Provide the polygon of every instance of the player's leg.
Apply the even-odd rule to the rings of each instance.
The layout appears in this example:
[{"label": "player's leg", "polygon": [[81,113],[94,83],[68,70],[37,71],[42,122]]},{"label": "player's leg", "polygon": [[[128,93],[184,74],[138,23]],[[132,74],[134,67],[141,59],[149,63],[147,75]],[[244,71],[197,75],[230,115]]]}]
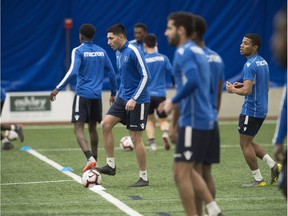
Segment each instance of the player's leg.
[{"label": "player's leg", "polygon": [[101,123],[102,131],[103,144],[105,149],[106,155],[106,165],[102,167],[97,167],[97,169],[100,173],[108,175],[115,175],[116,173],[116,167],[114,155],[114,137],[112,131],[113,127],[119,122],[121,121],[122,123],[126,124],[126,122],[125,115],[126,117],[125,103],[123,100],[117,97],[116,100],[109,109],[107,114],[105,116]]},{"label": "player's leg", "polygon": [[[128,115],[129,122],[127,122],[127,127],[129,130],[129,134],[134,145],[134,149],[135,151],[139,169],[139,180],[135,183],[129,186],[134,187],[148,186],[149,185],[147,169],[146,164],[146,150],[144,145],[142,136],[146,126],[148,114],[149,107],[149,103],[144,103],[146,104],[136,104],[134,110],[129,112]],[[136,126],[138,127],[130,127],[130,125]]]},{"label": "player's leg", "polygon": [[90,116],[88,125],[88,129],[90,138],[91,151],[92,155],[95,159],[97,162],[98,152],[98,145],[99,139],[97,129],[97,121],[99,124],[102,120],[102,100],[100,99],[93,99],[92,102],[90,112]]},{"label": "player's leg", "polygon": [[157,147],[155,141],[155,119],[154,112],[153,114],[149,114],[147,120],[146,128],[146,132],[148,139],[149,145],[151,150],[153,151],[157,150]]},{"label": "player's leg", "polygon": [[174,179],[177,187],[180,198],[182,202],[183,207],[185,211],[186,215],[197,215],[197,213],[195,201],[195,197],[194,186],[191,178],[191,174],[193,167],[191,162],[184,162],[176,161],[174,162],[173,173]]}]

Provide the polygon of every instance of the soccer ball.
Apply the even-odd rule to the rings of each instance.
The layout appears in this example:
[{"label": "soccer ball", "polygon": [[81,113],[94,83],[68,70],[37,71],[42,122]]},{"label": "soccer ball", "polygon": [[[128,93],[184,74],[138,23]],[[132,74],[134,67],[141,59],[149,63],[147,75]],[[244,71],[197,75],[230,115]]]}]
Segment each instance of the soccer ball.
[{"label": "soccer ball", "polygon": [[134,148],[134,146],[130,136],[125,136],[121,138],[120,143],[120,148],[125,151],[132,151]]},{"label": "soccer ball", "polygon": [[96,185],[101,185],[102,181],[102,179],[101,175],[98,171],[94,169],[90,169],[90,170],[85,171],[82,176],[81,180],[84,187],[89,188],[87,187],[92,187]]},{"label": "soccer ball", "polygon": [[6,139],[7,138],[9,141],[13,141],[18,139],[19,137],[17,133],[17,132],[10,130],[6,130],[4,135]]}]

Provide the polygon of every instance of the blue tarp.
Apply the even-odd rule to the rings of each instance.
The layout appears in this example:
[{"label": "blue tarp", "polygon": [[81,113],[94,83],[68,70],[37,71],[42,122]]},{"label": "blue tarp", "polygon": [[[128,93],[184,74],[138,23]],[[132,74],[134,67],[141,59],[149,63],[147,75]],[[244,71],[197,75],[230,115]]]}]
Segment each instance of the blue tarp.
[{"label": "blue tarp", "polygon": [[[8,91],[50,91],[59,83],[66,73],[65,59],[66,55],[66,32],[64,25],[64,18],[73,18],[73,27],[70,33],[70,42],[69,57],[72,48],[79,45],[79,26],[84,23],[92,23],[97,29],[95,43],[103,47],[107,52],[115,67],[115,52],[107,45],[106,30],[111,24],[121,23],[126,27],[129,39],[134,39],[133,32],[134,23],[141,22],[146,23],[149,32],[156,34],[158,38],[159,52],[166,54],[172,62],[175,48],[170,47],[164,34],[168,13],[179,10],[186,11],[202,15],[208,23],[208,31],[206,35],[206,44],[221,55],[225,63],[226,69],[225,74],[226,80],[233,81],[241,79],[241,71],[246,59],[238,53],[243,36],[247,33],[254,32],[261,35],[263,43],[260,53],[267,61],[270,66],[271,76],[271,82],[277,85],[282,85],[284,81],[285,70],[277,65],[271,53],[270,44],[270,38],[273,30],[272,23],[274,14],[286,4],[285,0],[196,0],[191,1],[183,0],[124,0],[118,1],[106,0],[2,0],[1,11],[2,26],[1,33],[2,44],[1,49],[1,85]],[[106,78],[104,89],[109,88],[109,80]]]}]

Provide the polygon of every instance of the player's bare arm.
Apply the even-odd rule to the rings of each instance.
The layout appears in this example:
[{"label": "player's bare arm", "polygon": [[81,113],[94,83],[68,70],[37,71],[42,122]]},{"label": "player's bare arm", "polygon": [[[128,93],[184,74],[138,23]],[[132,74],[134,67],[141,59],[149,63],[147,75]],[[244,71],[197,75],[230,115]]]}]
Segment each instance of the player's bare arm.
[{"label": "player's bare arm", "polygon": [[59,92],[59,90],[55,88],[50,94],[49,97],[50,101],[55,101],[56,100],[56,96]]},{"label": "player's bare arm", "polygon": [[243,84],[243,87],[239,88],[235,87],[235,83],[231,84],[231,83],[227,81],[226,84],[226,89],[228,93],[235,93],[239,95],[244,96],[250,95],[252,91],[253,81],[251,80],[245,80]]}]

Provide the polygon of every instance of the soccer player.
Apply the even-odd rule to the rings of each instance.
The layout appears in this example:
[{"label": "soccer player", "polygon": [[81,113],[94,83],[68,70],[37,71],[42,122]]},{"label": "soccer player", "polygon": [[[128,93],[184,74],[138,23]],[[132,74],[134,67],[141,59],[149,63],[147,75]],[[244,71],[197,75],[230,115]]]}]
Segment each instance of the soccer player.
[{"label": "soccer player", "polygon": [[[221,58],[217,53],[206,46],[204,39],[204,35],[206,31],[207,27],[206,20],[205,22],[204,18],[198,15],[194,15],[195,24],[195,28],[196,34],[194,34],[192,38],[194,42],[204,50],[210,66],[211,82],[211,100],[213,111],[214,128],[213,129],[213,137],[211,141],[207,150],[206,156],[203,163],[197,163],[195,167],[198,173],[202,175],[214,199],[216,194],[216,188],[214,184],[212,173],[212,164],[219,163],[220,161],[220,137],[218,123],[218,115],[220,107],[221,101],[222,92],[222,88],[224,80],[224,64]],[[197,200],[201,200],[196,198],[196,203],[198,209],[198,213],[200,213],[202,208],[201,202],[197,203]]]},{"label": "soccer player", "polygon": [[[74,99],[72,110],[72,123],[74,123],[74,132],[78,142],[88,161],[82,171],[83,173],[96,165],[98,150],[98,143],[97,122],[100,123],[102,119],[102,98],[101,100],[103,82],[105,74],[109,75],[111,87],[111,92],[110,103],[113,103],[116,95],[116,82],[115,73],[111,62],[105,50],[92,42],[95,35],[96,29],[92,24],[82,24],[79,30],[80,45],[72,50],[70,67],[66,75],[53,91],[51,92],[49,97],[51,101],[56,100],[56,96],[71,80],[75,76],[77,76],[76,93]],[[88,123],[88,128],[90,137],[91,151],[90,151],[84,131],[84,127],[85,123]]]},{"label": "soccer player", "polygon": [[278,181],[278,176],[282,166],[274,161],[265,151],[262,146],[253,142],[254,139],[267,115],[268,107],[269,74],[269,68],[267,63],[258,53],[261,46],[261,39],[259,35],[252,33],[250,33],[245,35],[240,46],[240,53],[248,59],[244,66],[242,71],[243,77],[243,83],[236,82],[232,84],[229,82],[226,83],[226,88],[229,93],[235,93],[245,98],[239,118],[238,129],[240,136],[240,145],[245,159],[251,171],[254,178],[252,182],[242,185],[245,187],[266,186],[266,183],[263,178],[257,163],[257,157],[263,160],[268,165],[271,170],[271,180],[270,185]]},{"label": "soccer player", "polygon": [[[148,90],[150,94],[150,105],[148,115],[146,130],[147,136],[149,141],[150,149],[154,152],[157,148],[155,141],[155,124],[156,120],[154,114],[155,109],[159,118],[160,126],[161,131],[163,132],[162,137],[165,145],[165,149],[168,150],[170,149],[169,137],[169,124],[166,113],[164,112],[161,113],[157,111],[157,107],[158,107],[160,103],[166,99],[166,77],[172,77],[171,73],[172,71],[172,67],[168,57],[160,53],[156,52],[157,42],[157,37],[153,34],[148,34],[144,37],[143,42],[144,48],[146,52],[145,59],[146,63],[151,75],[151,80],[149,83]],[[174,79],[172,79],[172,84],[175,85],[175,83],[173,84]]]},{"label": "soccer player", "polygon": [[133,142],[139,169],[139,179],[136,183],[129,185],[132,187],[137,187],[148,186],[149,184],[146,165],[146,152],[142,138],[143,130],[145,130],[147,120],[150,98],[147,86],[150,78],[150,74],[148,69],[142,52],[133,45],[129,44],[124,26],[120,24],[115,24],[108,28],[107,33],[108,44],[111,48],[119,53],[117,61],[117,66],[121,75],[121,81],[117,97],[105,116],[102,122],[102,126],[103,140],[107,158],[106,157],[107,165],[95,168],[103,174],[112,175],[116,175],[116,167],[114,155],[114,138],[112,132],[113,127],[119,122],[123,123],[129,131],[129,134]]},{"label": "soccer player", "polygon": [[193,25],[194,21],[192,14],[184,12],[176,12],[169,15],[165,35],[170,45],[177,47],[174,57],[173,66],[173,71],[177,88],[176,94],[172,99],[167,99],[159,105],[158,110],[170,113],[177,103],[179,108],[178,135],[174,157],[174,165],[173,172],[175,181],[186,215],[197,215],[195,200],[195,192],[200,194],[207,205],[206,206],[209,215],[222,215],[219,207],[213,198],[202,176],[197,173],[195,169],[195,164],[203,161],[205,155],[210,141],[212,137],[214,123],[212,113],[212,106],[210,100],[210,69],[205,52],[190,39],[195,30]]},{"label": "soccer player", "polygon": [[[285,96],[284,103],[282,103],[282,110],[278,118],[278,120],[274,138],[275,147],[274,148],[274,154],[276,159],[283,160],[282,163],[283,167],[281,172],[279,176],[279,187],[287,200],[287,148],[284,154],[284,137],[287,136],[287,88],[284,88],[285,92]],[[286,68],[287,73],[287,6],[285,8],[281,10],[275,15],[274,20],[274,31],[272,37],[272,50],[277,59],[282,66]],[[287,82],[286,85],[287,87]]]},{"label": "soccer player", "polygon": [[145,54],[145,50],[143,44],[143,40],[147,33],[147,26],[143,23],[136,23],[134,26],[134,35],[135,39],[130,41],[130,43],[138,48]]},{"label": "soccer player", "polygon": [[[14,148],[13,144],[10,141],[10,140],[3,135],[2,132],[3,131],[9,130],[14,131],[17,133],[20,140],[22,143],[24,140],[24,136],[23,127],[19,124],[15,124],[1,123],[1,143],[3,144],[2,149],[5,150],[10,150]],[[2,112],[6,97],[6,93],[3,87],[1,87],[1,100],[0,115],[2,115]]]}]

